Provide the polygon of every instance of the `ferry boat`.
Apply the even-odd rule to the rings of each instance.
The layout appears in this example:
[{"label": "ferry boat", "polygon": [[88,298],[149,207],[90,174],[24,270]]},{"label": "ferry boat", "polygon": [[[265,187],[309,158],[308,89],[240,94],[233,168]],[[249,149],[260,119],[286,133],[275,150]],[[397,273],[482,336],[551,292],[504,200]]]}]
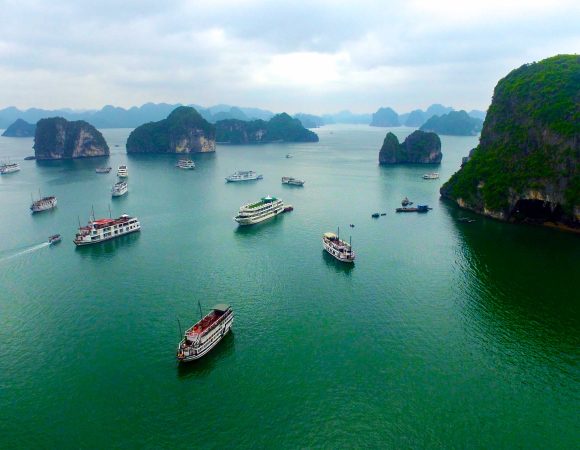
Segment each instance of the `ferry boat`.
[{"label": "ferry boat", "polygon": [[45,211],[56,207],[57,203],[57,200],[55,196],[50,196],[46,197],[41,197],[39,200],[33,201],[30,207],[31,211],[34,213]]},{"label": "ferry boat", "polygon": [[49,245],[53,245],[59,242],[61,242],[61,236],[60,234],[56,234],[49,237],[48,240]]},{"label": "ferry boat", "polygon": [[247,204],[240,207],[238,214],[234,219],[240,225],[250,225],[258,223],[273,217],[283,212],[285,207],[282,200],[271,196],[266,196],[259,201],[251,204]]},{"label": "ferry boat", "polygon": [[100,167],[95,169],[95,172],[100,174],[105,173],[111,173],[109,172],[113,169],[110,167]]},{"label": "ferry boat", "polygon": [[423,179],[429,180],[438,179],[439,177],[439,173],[435,172],[431,173],[428,173],[423,175]]},{"label": "ferry boat", "polygon": [[7,174],[19,171],[21,170],[19,164],[17,163],[5,163],[0,165],[0,174]]},{"label": "ferry boat", "polygon": [[327,232],[323,234],[322,242],[324,249],[331,255],[338,260],[342,262],[353,263],[355,259],[355,254],[350,243],[347,242],[340,239],[338,234],[335,234],[331,232]]},{"label": "ferry boat", "polygon": [[283,184],[287,184],[291,185],[302,186],[305,184],[305,181],[292,177],[282,177],[281,180]]},{"label": "ferry boat", "polygon": [[225,178],[227,182],[237,182],[242,181],[259,180],[263,178],[262,175],[250,170],[251,171],[237,171],[233,174]]},{"label": "ferry boat", "polygon": [[116,183],[115,183],[112,188],[111,193],[113,197],[118,197],[123,195],[127,193],[128,191],[128,185],[126,181],[120,181]]},{"label": "ferry boat", "polygon": [[177,349],[177,360],[182,363],[189,362],[200,358],[206,354],[217,345],[220,341],[231,329],[234,319],[234,315],[230,305],[224,304],[218,304],[213,307],[212,311],[185,332],[184,337],[180,342]]},{"label": "ferry boat", "polygon": [[189,170],[195,169],[195,163],[190,159],[180,159],[176,165],[177,168]]},{"label": "ferry boat", "polygon": [[128,176],[128,169],[126,165],[120,165],[117,172],[117,176],[120,178],[127,178]]},{"label": "ferry boat", "polygon": [[109,218],[89,221],[88,226],[79,227],[73,242],[78,246],[82,246],[94,244],[119,237],[120,236],[140,231],[140,223],[138,219],[125,214],[116,219]]}]

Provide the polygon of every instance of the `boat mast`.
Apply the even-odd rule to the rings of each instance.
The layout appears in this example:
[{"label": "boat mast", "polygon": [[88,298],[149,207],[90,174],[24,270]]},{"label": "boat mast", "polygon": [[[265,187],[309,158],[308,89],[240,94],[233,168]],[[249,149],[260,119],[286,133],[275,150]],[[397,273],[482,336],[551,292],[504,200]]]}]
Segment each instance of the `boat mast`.
[{"label": "boat mast", "polygon": [[109,215],[112,220],[111,207],[110,209],[110,204],[108,205],[109,211]]},{"label": "boat mast", "polygon": [[340,240],[339,227],[337,227],[337,236],[339,242]]},{"label": "boat mast", "polygon": [[179,330],[179,335],[180,337],[183,336],[182,334],[180,321],[178,317],[177,319]]},{"label": "boat mast", "polygon": [[94,206],[93,204],[92,207],[92,221],[95,221]]},{"label": "boat mast", "polygon": [[198,303],[200,314],[200,320],[203,319],[203,315],[201,305],[199,300],[198,299]]}]

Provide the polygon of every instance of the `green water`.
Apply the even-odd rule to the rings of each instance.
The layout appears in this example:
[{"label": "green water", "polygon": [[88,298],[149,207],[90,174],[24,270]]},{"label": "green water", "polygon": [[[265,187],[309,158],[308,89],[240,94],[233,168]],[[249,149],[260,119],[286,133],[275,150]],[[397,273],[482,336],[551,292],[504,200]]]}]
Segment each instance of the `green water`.
[{"label": "green water", "polygon": [[[21,161],[31,151],[32,139],[0,138],[0,159],[20,160],[22,172],[0,177],[0,447],[81,448],[131,447],[274,448],[454,447],[463,448],[578,448],[580,313],[580,241],[577,236],[535,227],[508,225],[480,218],[470,225],[455,220],[468,214],[440,201],[437,191],[476,142],[476,138],[444,137],[440,180],[423,181],[424,166],[379,168],[376,158],[386,130],[360,126],[331,126],[319,130],[320,143],[237,147],[219,146],[215,155],[195,155],[196,171],[178,171],[175,156],[127,156],[122,147],[130,130],[103,130],[112,150],[111,158],[60,162]],[[234,330],[205,359],[185,367],[176,365],[177,317],[184,326],[198,320],[198,300],[206,309],[219,302],[229,302],[235,310]],[[127,213],[140,218],[143,232],[93,247],[75,249],[72,240],[79,218],[84,225],[93,206],[97,216],[108,216],[109,204],[114,215]],[[239,207],[269,193],[294,205],[295,211],[254,227],[238,228],[232,219]],[[321,234],[339,226],[343,237],[351,237],[358,258],[353,268],[337,262],[322,252]],[[112,201],[109,191],[116,174],[95,175],[94,167],[126,163],[129,168],[129,195]],[[56,194],[58,209],[33,216],[28,211],[31,194]],[[393,213],[403,196],[434,207],[427,215]],[[236,170],[252,169],[264,174],[264,181],[225,184],[224,177]],[[286,175],[306,179],[304,188],[281,185],[280,177]],[[61,233],[64,241],[53,248],[42,245],[52,233]],[[401,139],[412,130],[394,129]],[[369,217],[374,211],[388,213],[379,219]]]}]

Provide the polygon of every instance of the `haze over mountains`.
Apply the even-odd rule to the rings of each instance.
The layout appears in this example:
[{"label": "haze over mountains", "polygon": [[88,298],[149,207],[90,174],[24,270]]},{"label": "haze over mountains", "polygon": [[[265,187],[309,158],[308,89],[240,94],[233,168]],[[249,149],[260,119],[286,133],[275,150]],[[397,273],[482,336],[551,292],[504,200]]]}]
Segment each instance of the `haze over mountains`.
[{"label": "haze over mountains", "polygon": [[[68,120],[85,120],[97,128],[134,128],[145,123],[161,120],[166,117],[181,104],[156,103],[147,103],[138,107],[125,108],[108,105],[99,110],[93,110],[79,111],[66,108],[54,110],[49,110],[34,108],[22,110],[12,106],[0,110],[0,128],[5,129],[18,119],[22,119],[32,124],[43,118],[54,117],[62,117]],[[418,109],[408,113],[398,114],[390,108],[381,108],[374,114],[356,114],[346,110],[336,113],[319,116],[303,113],[294,114],[294,117],[299,118],[305,127],[313,128],[327,124],[338,123],[369,124],[379,126],[397,126],[402,125],[416,127],[420,126],[435,114],[444,114],[455,109],[446,106],[435,104],[423,111]],[[220,120],[235,119],[247,121],[257,119],[268,120],[273,117],[276,113],[264,109],[248,107],[239,107],[223,104],[216,105],[208,108],[193,104],[188,106],[192,106],[209,122],[214,123]],[[387,109],[393,112],[396,119],[392,125],[381,125],[380,121],[375,123],[374,117]],[[473,110],[468,113],[473,117],[481,118],[485,117],[485,112]]]}]

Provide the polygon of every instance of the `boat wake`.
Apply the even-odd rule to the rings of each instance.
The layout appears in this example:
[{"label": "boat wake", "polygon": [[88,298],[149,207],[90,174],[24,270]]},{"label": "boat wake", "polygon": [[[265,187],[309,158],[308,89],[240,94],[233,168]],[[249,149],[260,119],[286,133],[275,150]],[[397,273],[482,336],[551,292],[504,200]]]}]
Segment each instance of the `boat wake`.
[{"label": "boat wake", "polygon": [[50,245],[48,242],[43,242],[45,243],[38,244],[27,248],[11,255],[0,257],[0,263],[16,258],[23,255],[37,251]]}]

